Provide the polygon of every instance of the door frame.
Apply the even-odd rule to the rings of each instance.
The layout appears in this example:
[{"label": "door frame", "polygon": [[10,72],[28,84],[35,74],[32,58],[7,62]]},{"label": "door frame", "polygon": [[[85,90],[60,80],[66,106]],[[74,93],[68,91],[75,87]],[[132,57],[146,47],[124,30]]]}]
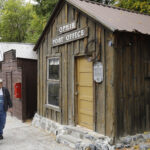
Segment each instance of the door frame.
[{"label": "door frame", "polygon": [[[78,89],[77,76],[77,62],[78,58],[83,58],[88,59],[84,56],[86,55],[79,55],[81,56],[76,56],[74,57],[75,59],[74,75],[74,111],[75,111],[74,115],[75,113],[74,118],[75,126],[79,125],[78,124],[78,94],[76,94]],[[96,131],[96,123],[97,117],[96,119],[97,115],[95,114],[97,114],[96,111],[96,96],[95,87],[96,85],[93,78],[93,131]],[[93,63],[92,65],[92,71],[93,69]]]}]

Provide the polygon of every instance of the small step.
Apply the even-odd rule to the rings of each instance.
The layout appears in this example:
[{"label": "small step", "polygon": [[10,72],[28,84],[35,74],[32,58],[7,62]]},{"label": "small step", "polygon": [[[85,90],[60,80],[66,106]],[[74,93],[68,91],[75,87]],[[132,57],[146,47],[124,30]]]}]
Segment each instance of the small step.
[{"label": "small step", "polygon": [[78,138],[83,139],[87,139],[93,141],[97,139],[103,139],[103,140],[107,139],[107,137],[103,135],[97,133],[91,130],[83,128],[84,127],[78,127],[80,126],[76,127],[68,126],[67,129],[67,133],[72,136]]},{"label": "small step", "polygon": [[62,143],[71,147],[72,148],[76,148],[76,144],[81,143],[81,140],[78,138],[76,138],[70,135],[59,135],[56,137],[56,141],[59,143]]},{"label": "small step", "polygon": [[61,143],[70,147],[76,150],[83,150],[91,147],[92,144],[90,140],[84,139],[84,140],[77,138],[76,138],[72,136],[67,134],[68,135],[59,135],[56,137],[56,141],[59,143]]},{"label": "small step", "polygon": [[88,134],[88,131],[85,131],[84,129],[76,127],[68,126],[67,128],[67,132],[68,134],[73,136],[74,137],[81,139],[84,139],[84,135]]}]

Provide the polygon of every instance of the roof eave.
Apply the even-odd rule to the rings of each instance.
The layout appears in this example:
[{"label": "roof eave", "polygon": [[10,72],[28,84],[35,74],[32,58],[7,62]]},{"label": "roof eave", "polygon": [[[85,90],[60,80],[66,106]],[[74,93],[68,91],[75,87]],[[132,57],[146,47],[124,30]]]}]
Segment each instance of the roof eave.
[{"label": "roof eave", "polygon": [[126,29],[122,30],[117,29],[113,31],[115,32],[113,33],[123,33],[121,32],[132,33],[139,34],[143,35],[150,36],[150,33],[146,32],[142,32],[136,29],[131,30],[133,31],[125,30]]}]

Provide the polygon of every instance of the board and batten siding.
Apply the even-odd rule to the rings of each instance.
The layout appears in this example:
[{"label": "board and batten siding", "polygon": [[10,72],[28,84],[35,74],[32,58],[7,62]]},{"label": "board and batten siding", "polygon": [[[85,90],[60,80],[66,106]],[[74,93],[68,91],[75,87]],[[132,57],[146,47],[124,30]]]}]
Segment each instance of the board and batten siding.
[{"label": "board and batten siding", "polygon": [[150,73],[150,67],[149,70],[150,64],[150,38],[147,36],[130,33],[122,33],[116,35],[117,42],[116,51],[117,58],[115,63],[116,63],[116,84],[116,112],[117,124],[116,128],[118,137],[119,136],[124,136],[130,134],[143,133],[141,132],[149,131],[150,127],[150,74],[148,78],[148,70]]},{"label": "board and batten siding", "polygon": [[[88,53],[92,56],[98,55],[99,60],[101,61],[104,67],[104,81],[100,84],[94,82],[94,121],[94,128],[93,130],[98,132],[112,136],[114,135],[114,124],[113,120],[114,102],[114,88],[113,84],[114,80],[114,73],[113,71],[114,67],[114,63],[112,63],[114,54],[113,47],[108,47],[107,40],[109,37],[109,40],[113,40],[113,34],[101,25],[85,14],[81,12],[72,6],[66,3],[64,3],[60,9],[51,23],[44,36],[43,40],[40,44],[38,51],[38,114],[45,117],[60,123],[65,124],[76,125],[77,118],[76,117],[77,104],[76,103],[77,99],[75,95],[76,85],[76,58],[80,56],[84,56]],[[52,57],[60,57],[60,89],[61,93],[60,96],[60,109],[56,110],[44,107],[47,101],[47,59]],[[52,38],[55,38],[57,36],[56,27],[58,25],[62,25],[71,22],[75,20],[77,23],[77,28],[89,27],[88,37],[65,44],[60,46],[52,47]],[[105,94],[109,91],[109,95]],[[88,43],[88,49],[86,49]],[[106,110],[106,104],[108,105]],[[105,124],[108,123],[108,125]]]}]

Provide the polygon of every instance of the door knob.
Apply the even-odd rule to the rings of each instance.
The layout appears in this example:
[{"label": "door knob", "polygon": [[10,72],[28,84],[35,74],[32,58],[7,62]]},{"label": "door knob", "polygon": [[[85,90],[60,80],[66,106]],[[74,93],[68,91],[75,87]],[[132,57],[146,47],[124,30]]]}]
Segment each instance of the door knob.
[{"label": "door knob", "polygon": [[77,90],[75,93],[76,97],[79,93]]}]

